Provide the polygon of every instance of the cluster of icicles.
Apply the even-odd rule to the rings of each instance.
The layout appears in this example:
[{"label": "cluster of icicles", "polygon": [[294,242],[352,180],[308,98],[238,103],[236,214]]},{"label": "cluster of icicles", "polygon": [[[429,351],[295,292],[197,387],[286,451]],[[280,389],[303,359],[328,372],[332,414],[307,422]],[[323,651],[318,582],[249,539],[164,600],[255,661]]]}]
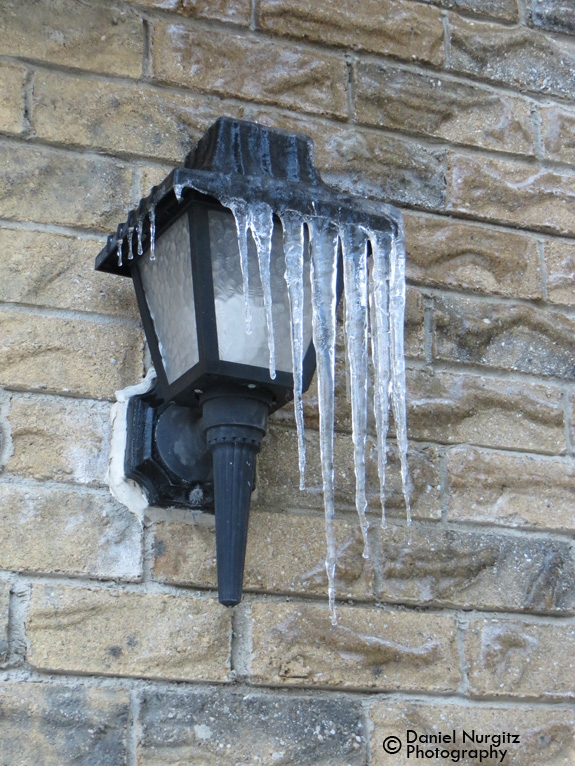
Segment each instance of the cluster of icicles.
[{"label": "cluster of icicles", "polygon": [[[371,353],[374,379],[374,401],[382,522],[385,527],[385,489],[390,403],[393,410],[407,520],[410,525],[410,478],[407,457],[406,398],[404,353],[405,255],[402,230],[395,237],[355,224],[337,224],[326,218],[307,216],[291,211],[279,212],[282,227],[290,314],[294,386],[294,406],[298,437],[300,489],[304,489],[305,451],[302,376],[304,353],[304,226],[308,228],[311,253],[310,260],[313,340],[317,361],[320,450],[327,544],[326,568],[330,611],[333,625],[337,622],[335,605],[336,543],[334,524],[334,473],[335,366],[338,252],[341,246],[344,270],[346,360],[349,374],[355,475],[355,502],[363,539],[363,558],[370,558],[368,530],[365,468],[366,464],[369,358]],[[266,317],[270,376],[276,377],[270,266],[274,210],[265,203],[248,203],[242,200],[221,198],[220,202],[233,212],[237,226],[240,262],[243,279],[247,333],[251,332],[248,271],[248,238],[250,231],[256,247]],[[147,215],[150,228],[150,258],[155,260],[155,216],[152,208]],[[135,226],[138,256],[142,254],[142,233],[140,224]],[[134,228],[127,231],[129,258],[133,258],[132,243]],[[182,196],[183,186],[175,186],[174,191],[179,201]],[[122,242],[120,238],[117,253],[121,266]]]}]

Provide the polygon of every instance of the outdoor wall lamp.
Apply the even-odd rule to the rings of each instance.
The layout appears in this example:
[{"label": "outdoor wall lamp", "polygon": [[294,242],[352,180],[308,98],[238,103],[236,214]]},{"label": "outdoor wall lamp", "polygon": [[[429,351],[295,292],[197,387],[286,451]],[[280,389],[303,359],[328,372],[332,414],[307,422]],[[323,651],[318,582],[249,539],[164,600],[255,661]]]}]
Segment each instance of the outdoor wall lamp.
[{"label": "outdoor wall lamp", "polygon": [[[379,259],[380,273],[371,275],[377,286],[367,298],[367,254],[378,248],[388,256],[400,231],[400,219],[391,208],[337,192],[323,183],[313,163],[313,144],[308,137],[222,117],[205,134],[182,168],[176,169],[132,211],[96,259],[96,269],[132,278],[157,378],[153,391],[129,400],[125,474],[145,488],[151,504],[215,510],[219,602],[230,606],[241,600],[249,511],[257,454],[266,431],[268,415],[295,397],[300,446],[304,446],[301,394],[308,388],[315,370],[317,348],[326,519],[333,517],[333,424],[333,380],[336,304],[345,282],[349,315],[350,291],[358,296],[363,319],[353,320],[362,334],[360,360],[352,343],[350,361],[352,372],[363,374],[367,397],[367,300],[386,301],[379,325],[389,313],[390,258]],[[380,341],[378,368],[385,366],[384,339],[394,328],[377,325]],[[328,523],[328,575],[332,584],[335,571],[335,550],[330,549]],[[366,429],[356,411],[354,430]],[[388,388],[394,385],[389,373]]]}]

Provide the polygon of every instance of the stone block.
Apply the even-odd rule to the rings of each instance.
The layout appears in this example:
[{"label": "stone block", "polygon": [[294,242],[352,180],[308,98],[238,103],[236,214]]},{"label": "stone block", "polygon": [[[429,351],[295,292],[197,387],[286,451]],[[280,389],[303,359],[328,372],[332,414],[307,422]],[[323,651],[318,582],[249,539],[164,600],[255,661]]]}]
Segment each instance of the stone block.
[{"label": "stone block", "polygon": [[9,607],[10,605],[10,584],[6,581],[0,581],[0,667],[6,660],[9,652],[8,633]]},{"label": "stone block", "polygon": [[569,459],[550,459],[532,455],[508,454],[463,447],[449,450],[447,454],[447,466],[450,495],[449,508],[449,518],[455,521],[494,524],[513,527],[530,527],[570,533],[575,529],[575,510],[573,501],[575,493],[575,462]]},{"label": "stone block", "polygon": [[545,268],[547,275],[547,299],[552,303],[559,303],[568,306],[575,306],[575,245],[572,241],[547,239],[544,246]]},{"label": "stone block", "polygon": [[342,3],[335,0],[314,4],[299,0],[263,0],[260,4],[260,23],[263,28],[285,36],[291,36],[336,45],[365,50],[410,60],[417,60],[441,66],[444,59],[444,34],[440,14],[437,9],[421,5],[415,6],[404,0],[366,0],[359,4],[346,0]]},{"label": "stone block", "polygon": [[473,21],[452,13],[449,20],[451,53],[450,69],[523,91],[550,94],[571,100],[575,82],[575,51],[571,43],[560,38],[545,35],[522,26],[509,26]]},{"label": "stone block", "polygon": [[558,105],[538,107],[541,120],[541,131],[545,157],[560,162],[575,164],[575,111]]},{"label": "stone block", "polygon": [[568,170],[544,168],[527,163],[451,154],[448,158],[448,209],[483,219],[497,221],[531,229],[539,229],[551,232],[571,234],[575,232],[572,211],[572,200],[575,193],[575,178]]},{"label": "stone block", "polygon": [[24,98],[23,91],[27,72],[24,67],[3,63],[0,67],[0,128],[2,132],[19,134],[23,131],[24,109]]},{"label": "stone block", "polygon": [[519,20],[518,0],[429,0],[434,4],[440,7],[456,11],[475,13],[480,16],[489,16],[503,21],[516,22]]},{"label": "stone block", "polygon": [[0,300],[5,302],[84,311],[134,318],[139,316],[131,280],[94,271],[94,259],[104,244],[103,240],[92,238],[81,238],[51,233],[2,228],[0,232]]},{"label": "stone block", "polygon": [[559,622],[531,623],[508,619],[494,619],[471,619],[465,638],[465,654],[468,670],[470,693],[474,696],[499,696],[548,699],[553,698],[573,698],[575,685],[575,626]]},{"label": "stone block", "polygon": [[192,690],[183,691],[146,691],[141,704],[142,731],[138,751],[138,763],[142,766],[164,766],[168,764],[195,764],[209,766],[220,764],[299,764],[303,766],[334,766],[338,764],[361,766],[366,763],[366,733],[363,728],[361,704],[360,700],[271,694],[239,693],[226,689]]},{"label": "stone block", "polygon": [[322,114],[343,117],[347,115],[347,97],[346,93],[347,71],[344,59],[331,54],[318,52],[292,45],[277,45],[267,40],[212,29],[208,35],[204,30],[157,21],[154,27],[153,44],[153,66],[154,78],[159,81],[172,83],[226,97],[238,97],[257,102],[269,103]]},{"label": "stone block", "polygon": [[450,142],[484,147],[488,149],[533,155],[534,151],[533,125],[528,101],[467,82],[446,78],[442,75],[426,75],[385,63],[359,62],[356,67],[354,85],[355,106],[357,119],[361,122],[393,130],[408,131],[444,139]]},{"label": "stone block", "polygon": [[438,217],[434,218],[406,213],[404,217],[406,236],[408,278],[422,283],[519,298],[542,299],[542,289],[538,249],[538,244],[535,238],[498,229],[489,229]]},{"label": "stone block", "polygon": [[[575,566],[574,551],[570,542],[483,532],[467,532],[452,528],[448,530],[435,526],[416,526],[409,530],[387,524],[387,528],[374,530],[380,539],[381,582],[377,592],[381,599],[400,603],[453,605],[468,609],[571,613],[575,610]],[[473,480],[475,468],[469,467],[469,481]]]},{"label": "stone block", "polygon": [[423,371],[408,371],[408,427],[410,438],[448,443],[462,442],[474,445],[556,454],[564,452],[566,448],[562,395],[561,389],[551,386],[495,379],[482,376],[441,373],[430,374]]},{"label": "stone block", "polygon": [[[313,593],[327,595],[325,522],[323,516],[301,516],[293,514],[255,512],[251,514],[244,577],[244,590],[290,593]],[[180,522],[156,524],[154,538],[154,577],[165,582],[213,588],[217,587],[215,533],[213,518],[200,517],[194,525]],[[373,568],[371,562],[362,557],[363,544],[359,526],[355,518],[335,520],[338,557],[337,578],[336,582],[338,594],[349,598],[368,599],[373,598]]]},{"label": "stone block", "polygon": [[350,193],[373,197],[398,204],[406,204],[429,209],[443,208],[445,201],[445,191],[444,154],[442,150],[428,148],[416,143],[366,130],[346,127],[325,134],[323,140],[316,142],[316,156],[324,180]]},{"label": "stone block", "polygon": [[455,691],[460,681],[459,664],[457,655],[455,618],[445,615],[402,611],[374,610],[342,606],[338,608],[338,624],[332,626],[327,604],[288,604],[259,602],[252,604],[252,654],[251,681],[257,684],[296,685],[377,690],[402,690],[440,692]]},{"label": "stone block", "polygon": [[575,34],[575,9],[569,0],[531,0],[528,6],[528,22],[532,27],[559,33],[571,34]]},{"label": "stone block", "polygon": [[45,390],[95,398],[113,398],[115,391],[138,382],[142,375],[142,333],[138,328],[128,325],[101,323],[79,319],[62,319],[56,316],[15,311],[3,310],[0,314],[0,384],[9,388]]},{"label": "stone block", "polygon": [[128,758],[126,743],[128,734],[129,696],[127,690],[111,687],[20,682],[0,684],[0,737],[3,763],[21,766],[60,766],[73,763],[78,766],[117,766]]},{"label": "stone block", "polygon": [[110,426],[110,407],[107,403],[56,397],[33,396],[16,394],[12,397],[9,418],[13,450],[7,465],[7,471],[41,480],[70,481],[92,485],[104,485],[109,458]]},{"label": "stone block", "polygon": [[212,19],[248,26],[250,22],[251,12],[251,0],[135,0],[139,6],[175,13],[184,17],[196,19]]},{"label": "stone block", "polygon": [[[299,490],[297,439],[295,431],[282,428],[270,428],[262,450],[258,458],[257,493],[255,500],[259,506],[285,510],[301,508],[323,508],[322,482],[319,449],[319,434],[311,429],[306,431],[306,490]],[[411,444],[409,457],[414,487],[412,498],[412,513],[415,518],[440,518],[440,484],[439,455],[436,448]],[[355,507],[355,481],[353,459],[353,443],[350,434],[335,433],[335,454],[336,484],[335,497],[337,508],[353,511]],[[390,441],[386,482],[386,509],[389,516],[405,517],[405,506],[401,485],[399,455],[395,444]],[[368,499],[371,511],[381,513],[377,462],[378,458],[376,438],[369,436],[367,446],[366,478]]]},{"label": "stone block", "polygon": [[575,378],[575,320],[567,315],[554,311],[544,310],[523,304],[493,303],[458,297],[435,297],[434,304],[434,320],[433,353],[436,358],[491,367],[571,380]]},{"label": "stone block", "polygon": [[140,519],[105,494],[83,490],[45,488],[40,484],[1,483],[0,488],[0,518],[2,526],[2,545],[0,549],[0,569],[63,575],[81,575],[109,579],[137,580],[142,574],[142,532]]},{"label": "stone block", "polygon": [[46,671],[87,673],[117,676],[132,676],[194,681],[226,681],[229,673],[230,633],[230,612],[213,599],[166,595],[162,593],[144,593],[64,587],[34,586],[26,625],[29,648],[27,658],[32,667]]},{"label": "stone block", "polygon": [[[513,766],[545,766],[567,764],[575,757],[575,713],[564,708],[498,706],[492,703],[479,706],[440,701],[428,703],[415,700],[393,701],[387,700],[371,703],[370,718],[372,723],[371,748],[373,755],[373,766],[411,766],[417,753],[407,751],[406,733],[408,729],[428,739],[417,745],[424,750],[433,749],[433,761],[446,764],[456,762],[464,764],[479,763],[477,758],[468,755],[470,749],[488,749],[494,741],[498,743],[496,749],[507,754],[481,759],[484,764],[504,763]],[[388,755],[381,746],[387,736],[399,737],[403,745],[401,752]],[[452,735],[455,730],[456,741],[452,744],[437,745],[439,735]],[[436,747],[461,753],[436,760]],[[499,736],[500,740],[484,739],[478,743],[478,736],[492,735]]]},{"label": "stone block", "polygon": [[37,136],[50,142],[81,145],[105,150],[166,159],[182,165],[187,153],[223,110],[230,117],[244,118],[245,107],[232,104],[223,107],[220,99],[208,96],[181,95],[144,84],[115,83],[113,90],[107,81],[74,76],[57,72],[40,72],[35,80],[33,124]]},{"label": "stone block", "polygon": [[116,229],[117,224],[126,218],[126,212],[132,205],[133,171],[125,163],[102,157],[87,157],[76,153],[42,147],[35,145],[10,143],[4,146],[0,163],[0,217],[19,221],[103,229],[107,232]]},{"label": "stone block", "polygon": [[9,0],[0,6],[0,54],[38,60],[55,64],[105,73],[135,77],[141,77],[144,40],[142,20],[132,11],[107,2],[88,3],[78,0]]}]

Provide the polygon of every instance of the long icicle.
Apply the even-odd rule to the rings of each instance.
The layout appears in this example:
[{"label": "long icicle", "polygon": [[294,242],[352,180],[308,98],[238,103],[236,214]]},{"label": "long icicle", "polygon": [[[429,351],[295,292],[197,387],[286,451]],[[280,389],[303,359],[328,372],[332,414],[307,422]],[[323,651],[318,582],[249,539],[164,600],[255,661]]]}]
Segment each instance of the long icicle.
[{"label": "long icicle", "polygon": [[372,265],[370,279],[370,314],[372,353],[374,372],[374,409],[376,426],[381,509],[382,510],[381,523],[382,527],[386,526],[385,508],[387,453],[387,438],[389,427],[389,399],[391,380],[390,357],[389,279],[389,237],[378,232],[369,232],[372,254]]},{"label": "long icicle", "polygon": [[390,289],[389,294],[391,346],[392,392],[393,409],[401,467],[402,486],[406,507],[407,525],[411,525],[411,515],[410,500],[412,485],[407,457],[408,449],[406,414],[406,385],[404,347],[404,319],[406,296],[405,271],[406,259],[403,229],[401,225],[396,236],[392,236],[390,259]]},{"label": "long icicle", "polygon": [[247,203],[243,200],[229,199],[221,199],[222,204],[230,208],[234,216],[237,231],[241,273],[242,272],[245,315],[246,334],[250,335],[252,332],[252,317],[249,299],[249,280],[248,249],[249,211]]},{"label": "long icicle", "polygon": [[338,624],[335,603],[336,543],[334,524],[334,415],[336,318],[338,235],[335,226],[327,219],[312,218],[309,222],[311,246],[312,328],[317,360],[320,446],[327,546],[326,569],[327,574],[329,603],[332,624]]},{"label": "long icicle", "polygon": [[273,215],[272,208],[264,203],[252,203],[249,208],[249,225],[256,247],[261,285],[262,289],[267,332],[269,359],[269,370],[272,381],[276,377],[275,344],[273,320],[273,310],[271,284],[270,270],[273,224]]},{"label": "long icicle", "polygon": [[304,223],[300,214],[293,212],[286,212],[281,217],[283,232],[283,242],[286,266],[285,277],[287,285],[290,310],[290,319],[294,392],[294,409],[297,431],[300,490],[305,490],[305,470],[306,456],[304,426],[304,415],[302,395],[303,381],[304,333]]},{"label": "long icicle", "polygon": [[367,239],[365,233],[356,226],[349,225],[342,228],[340,232],[343,253],[345,304],[345,332],[351,396],[352,434],[354,449],[354,467],[356,484],[355,501],[363,539],[363,558],[369,558],[369,542],[368,533],[369,523],[366,516],[367,504],[365,472],[366,466],[367,414],[368,390],[367,386],[368,364],[368,284],[367,261]]}]

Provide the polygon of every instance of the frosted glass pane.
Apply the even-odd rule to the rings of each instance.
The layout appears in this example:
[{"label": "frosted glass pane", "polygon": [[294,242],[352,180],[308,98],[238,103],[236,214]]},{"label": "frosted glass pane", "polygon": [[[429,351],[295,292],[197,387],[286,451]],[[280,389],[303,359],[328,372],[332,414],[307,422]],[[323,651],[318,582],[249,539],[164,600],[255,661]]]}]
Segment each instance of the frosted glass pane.
[{"label": "frosted glass pane", "polygon": [[138,264],[149,310],[152,317],[168,382],[173,382],[198,362],[199,358],[190,253],[190,241],[187,215],[183,215],[164,233],[157,239],[155,247],[155,260],[151,261],[147,251]]},{"label": "frosted glass pane", "polygon": [[[267,368],[269,363],[269,355],[265,311],[256,249],[252,237],[248,236],[249,276],[249,299],[252,316],[252,333],[247,335],[246,329],[243,285],[235,221],[232,213],[226,210],[211,210],[208,215],[217,326],[219,355],[222,360]],[[278,222],[274,227],[272,242],[271,267],[271,278],[274,332],[276,355],[276,370],[292,373],[289,302],[285,275],[285,264],[282,229]],[[305,255],[305,303],[304,346],[306,350],[311,340],[311,305],[309,275],[309,247]]]}]

